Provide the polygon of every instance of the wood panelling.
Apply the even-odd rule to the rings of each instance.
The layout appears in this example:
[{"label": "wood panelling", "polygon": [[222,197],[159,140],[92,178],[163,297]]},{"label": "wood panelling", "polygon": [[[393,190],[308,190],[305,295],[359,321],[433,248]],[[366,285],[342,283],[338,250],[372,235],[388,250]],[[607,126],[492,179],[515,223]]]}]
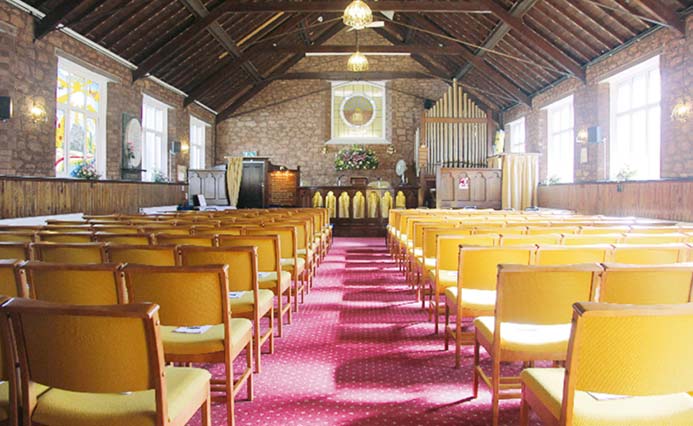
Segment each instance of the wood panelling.
[{"label": "wood panelling", "polygon": [[229,205],[226,186],[226,170],[210,169],[204,169],[194,170],[192,169],[188,171],[188,184],[189,198],[192,202],[194,195],[203,194],[208,205]]},{"label": "wood panelling", "polygon": [[[437,208],[461,208],[469,206],[475,206],[479,208],[488,208],[501,209],[501,170],[480,168],[475,169],[457,168],[439,168],[436,175],[436,202]],[[460,185],[461,179],[466,179],[466,185]]]},{"label": "wood panelling", "polygon": [[567,209],[586,214],[600,214],[620,216],[633,216],[682,221],[693,221],[693,180],[669,180],[671,181],[615,182],[573,184],[561,184],[539,187],[538,200],[540,207]]},{"label": "wood panelling", "polygon": [[140,207],[175,205],[182,202],[186,189],[186,185],[115,181],[93,181],[73,179],[27,178],[0,176],[0,218],[11,218],[76,213],[81,212],[86,214],[137,213]]}]

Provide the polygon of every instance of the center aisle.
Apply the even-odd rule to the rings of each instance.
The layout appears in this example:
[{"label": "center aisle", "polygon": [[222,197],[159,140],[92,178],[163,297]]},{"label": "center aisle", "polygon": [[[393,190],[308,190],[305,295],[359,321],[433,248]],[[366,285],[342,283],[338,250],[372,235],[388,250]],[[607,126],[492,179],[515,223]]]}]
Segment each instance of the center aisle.
[{"label": "center aisle", "polygon": [[[478,399],[471,400],[472,347],[464,348],[463,368],[454,370],[454,353],[442,351],[442,336],[433,336],[433,328],[388,253],[383,238],[336,238],[329,254],[321,265],[313,288],[291,326],[285,327],[285,337],[277,340],[276,354],[263,356],[263,372],[255,377],[255,400],[246,402],[244,390],[238,396],[235,409],[237,425],[484,425],[490,424],[490,395],[482,385]],[[516,425],[519,420],[519,401],[501,402],[501,424]],[[215,426],[226,425],[223,406],[215,403],[212,408]]]}]

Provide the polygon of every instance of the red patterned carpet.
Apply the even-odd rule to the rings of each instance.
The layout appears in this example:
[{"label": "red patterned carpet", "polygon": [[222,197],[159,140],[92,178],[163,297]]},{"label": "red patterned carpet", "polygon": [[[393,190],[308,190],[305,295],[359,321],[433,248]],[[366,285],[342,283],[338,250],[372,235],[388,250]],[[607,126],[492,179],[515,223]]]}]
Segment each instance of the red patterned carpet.
[{"label": "red patterned carpet", "polygon": [[[313,289],[291,326],[286,327],[285,336],[277,341],[276,354],[263,356],[263,372],[255,377],[255,397],[254,401],[236,400],[236,419],[238,425],[309,425],[313,426],[324,425],[490,425],[490,394],[482,385],[478,399],[471,400],[472,349],[464,348],[463,368],[454,370],[454,351],[443,352],[442,337],[433,335],[433,329],[387,252],[383,239],[360,239],[338,238],[325,261],[321,266]],[[501,401],[501,425],[517,425],[519,420],[519,401]],[[214,426],[226,425],[226,412],[223,404],[214,404]]]}]

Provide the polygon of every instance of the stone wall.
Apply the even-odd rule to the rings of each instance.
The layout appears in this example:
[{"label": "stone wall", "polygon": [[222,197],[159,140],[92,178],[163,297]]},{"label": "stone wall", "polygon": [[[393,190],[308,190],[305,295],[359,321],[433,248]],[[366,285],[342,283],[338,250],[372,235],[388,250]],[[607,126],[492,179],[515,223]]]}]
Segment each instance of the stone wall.
[{"label": "stone wall", "polygon": [[[674,105],[683,94],[693,98],[693,15],[687,19],[687,38],[670,29],[660,29],[621,50],[586,67],[587,83],[583,84],[576,79],[567,79],[554,87],[533,97],[531,108],[523,105],[512,108],[504,113],[503,121],[507,123],[525,116],[527,152],[542,152],[540,163],[540,180],[546,179],[547,113],[542,108],[570,94],[574,94],[574,131],[598,125],[605,143],[595,144],[585,144],[575,143],[575,182],[608,179],[610,121],[609,84],[599,82],[659,53],[662,94],[661,101],[661,178],[693,177],[693,117],[685,123],[672,121],[670,115]],[[587,151],[587,162],[581,163],[580,152],[584,147]]]},{"label": "stone wall", "polygon": [[[324,145],[330,138],[331,127],[330,122],[331,82],[322,80],[287,80],[273,82],[236,112],[233,117],[217,124],[217,152],[216,163],[223,163],[225,155],[239,155],[244,151],[257,151],[259,156],[268,156],[274,164],[286,166],[290,168],[301,167],[302,185],[319,185],[334,184],[338,176],[365,176],[374,181],[377,177],[395,183],[398,179],[393,168],[398,159],[405,159],[409,165],[414,161],[415,130],[419,125],[425,98],[437,100],[447,91],[447,83],[434,79],[399,79],[388,81],[386,125],[386,135],[396,152],[392,154],[387,154],[387,145],[369,145],[377,154],[380,164],[377,170],[337,172],[334,167],[334,155],[343,145]],[[312,72],[345,71],[348,56],[331,56],[327,57],[306,57],[288,72]],[[369,56],[370,71],[427,71],[410,58],[398,56]],[[361,40],[363,45],[390,45],[371,30],[362,31]],[[343,31],[324,44],[329,45],[354,44],[354,34]]]},{"label": "stone wall", "polygon": [[[173,141],[189,142],[189,115],[193,114],[204,121],[214,123],[214,115],[195,104],[183,109],[183,96],[152,81],[144,79],[133,84],[129,68],[59,31],[55,31],[38,41],[33,40],[34,18],[4,2],[0,2],[0,94],[11,96],[14,104],[14,116],[10,121],[0,124],[0,174],[24,176],[54,176],[55,142],[55,99],[58,56],[62,56],[109,78],[106,128],[107,138],[106,178],[120,179],[121,160],[122,117],[124,113],[142,117],[142,94],[145,93],[172,106],[168,115],[169,144]],[[34,123],[28,112],[34,103],[43,106],[47,113],[46,123]],[[188,153],[181,153],[171,160],[170,169],[175,177],[176,164],[189,165]],[[207,137],[207,166],[211,165],[213,157],[214,131],[211,127]]]}]

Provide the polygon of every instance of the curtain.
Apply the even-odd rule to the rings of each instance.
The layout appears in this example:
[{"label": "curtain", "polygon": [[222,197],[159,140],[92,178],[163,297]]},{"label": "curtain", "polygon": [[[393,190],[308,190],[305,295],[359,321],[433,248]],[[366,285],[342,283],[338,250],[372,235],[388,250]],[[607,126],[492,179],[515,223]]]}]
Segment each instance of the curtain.
[{"label": "curtain", "polygon": [[312,204],[313,208],[319,208],[323,207],[323,198],[320,192],[315,192],[315,193],[312,199]]},{"label": "curtain", "polygon": [[402,191],[398,191],[395,198],[395,208],[398,209],[406,209],[406,198],[403,192]]},{"label": "curtain", "polygon": [[538,165],[538,154],[526,153],[528,154],[507,154],[502,157],[502,209],[512,208],[516,210],[523,210],[529,207],[537,205]]},{"label": "curtain", "polygon": [[370,191],[368,194],[368,203],[367,201],[368,207],[368,218],[378,218],[378,207],[380,203],[380,194],[376,191]]},{"label": "curtain", "polygon": [[381,200],[380,204],[381,208],[381,214],[382,218],[388,218],[389,216],[389,211],[392,207],[393,202],[391,193],[386,191]]},{"label": "curtain", "polygon": [[365,216],[365,198],[363,194],[359,191],[357,191],[354,196],[353,201],[353,218],[358,219],[363,219]]},{"label": "curtain", "polygon": [[338,199],[338,213],[340,218],[349,218],[350,216],[349,212],[350,208],[350,195],[346,192],[342,192]]},{"label": "curtain", "polygon": [[236,207],[238,202],[239,192],[242,178],[243,166],[243,157],[227,157],[228,162],[227,167],[226,179],[228,196],[229,196],[229,205]]}]

